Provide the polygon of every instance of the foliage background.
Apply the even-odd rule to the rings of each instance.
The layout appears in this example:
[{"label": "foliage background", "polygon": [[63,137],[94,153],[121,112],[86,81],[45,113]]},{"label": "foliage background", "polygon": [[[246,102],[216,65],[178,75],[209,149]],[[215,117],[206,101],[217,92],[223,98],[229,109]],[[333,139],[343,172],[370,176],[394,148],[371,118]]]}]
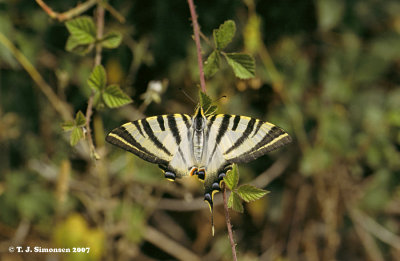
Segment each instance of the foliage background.
[{"label": "foliage background", "polygon": [[[253,54],[257,63],[256,78],[246,81],[236,79],[227,65],[207,82],[207,94],[216,99],[224,94],[229,98],[218,101],[219,112],[246,115],[270,121],[287,130],[295,140],[291,145],[249,164],[240,166],[241,183],[248,182],[271,191],[264,199],[246,205],[244,214],[231,214],[240,260],[400,260],[400,152],[400,1],[394,0],[238,1],[195,1],[202,32],[207,36],[228,18],[236,21],[238,33],[229,48]],[[73,148],[69,145],[68,134],[61,130],[62,119],[27,73],[0,41],[0,254],[2,260],[44,259],[48,254],[26,254],[8,253],[8,246],[75,247],[92,247],[89,254],[55,255],[60,260],[168,260],[175,259],[230,260],[231,256],[221,204],[215,210],[216,237],[211,237],[208,206],[202,201],[202,187],[194,178],[175,183],[165,181],[157,168],[125,152],[104,144],[104,137],[107,132],[125,122],[147,116],[176,112],[192,113],[194,106],[182,93],[180,87],[196,98],[198,78],[198,69],[188,7],[185,1],[170,0],[129,1],[115,0],[108,3],[126,19],[124,24],[106,12],[106,30],[115,29],[123,34],[123,43],[116,49],[102,51],[109,83],[117,83],[135,102],[119,109],[96,110],[92,120],[96,148],[103,158],[95,163],[91,160],[85,141]],[[90,91],[87,81],[93,66],[93,54],[82,57],[64,51],[68,33],[64,24],[51,19],[34,1],[0,1],[0,32],[17,46],[41,74],[60,99],[68,103],[73,112],[85,111]],[[79,1],[48,1],[53,9],[62,12],[77,5]],[[154,94],[146,89],[151,80],[162,80],[167,88],[164,93]],[[212,49],[203,40],[203,51],[206,56]],[[94,15],[92,8],[85,14]]]}]

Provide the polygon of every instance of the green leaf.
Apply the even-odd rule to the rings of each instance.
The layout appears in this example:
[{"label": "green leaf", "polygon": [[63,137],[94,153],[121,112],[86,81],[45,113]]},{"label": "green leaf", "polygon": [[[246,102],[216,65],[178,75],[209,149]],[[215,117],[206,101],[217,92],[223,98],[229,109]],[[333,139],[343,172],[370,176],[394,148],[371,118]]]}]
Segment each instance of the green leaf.
[{"label": "green leaf", "polygon": [[81,126],[85,125],[86,121],[85,115],[80,111],[78,111],[75,118],[75,126],[79,127],[83,127]]},{"label": "green leaf", "polygon": [[216,110],[217,112],[218,107],[215,105],[211,105],[205,113],[206,115],[210,115],[215,114]]},{"label": "green leaf", "polygon": [[72,130],[70,138],[70,144],[71,146],[75,146],[79,141],[81,139],[84,137],[83,129],[80,127],[74,127]]},{"label": "green leaf", "polygon": [[118,32],[111,32],[106,35],[105,35],[101,41],[102,46],[105,48],[110,48],[108,49],[116,48],[119,46],[122,40],[122,34]]},{"label": "green leaf", "polygon": [[220,59],[219,52],[215,50],[208,56],[208,57],[204,64],[204,69],[205,77],[208,78],[212,77],[218,70],[219,69]]},{"label": "green leaf", "polygon": [[238,194],[244,201],[249,202],[257,200],[264,196],[268,193],[268,191],[255,187],[251,185],[246,184],[240,186],[237,191]]},{"label": "green leaf", "polygon": [[226,47],[232,40],[234,36],[236,31],[236,27],[235,22],[231,20],[228,20],[223,23],[225,24],[220,25],[219,29],[215,29],[213,32],[214,40],[216,48],[220,50]]},{"label": "green leaf", "polygon": [[116,108],[128,104],[132,102],[132,99],[126,94],[122,91],[118,85],[109,85],[105,90],[105,91],[102,96],[105,103],[109,108]]},{"label": "green leaf", "polygon": [[236,192],[232,191],[228,200],[228,208],[230,208],[237,212],[243,213],[244,209],[240,198]]},{"label": "green leaf", "polygon": [[68,21],[65,23],[68,30],[73,37],[75,42],[79,45],[83,45],[87,44],[94,43],[96,38],[96,32],[95,25],[91,17],[86,16],[82,16]]},{"label": "green leaf", "polygon": [[96,109],[100,110],[104,108],[104,101],[103,103],[101,92],[95,92],[93,100],[93,105],[94,105]]},{"label": "green leaf", "polygon": [[62,127],[64,131],[71,131],[75,126],[75,122],[71,121],[67,121],[67,122],[62,123]]},{"label": "green leaf", "polygon": [[78,40],[73,36],[71,34],[67,40],[66,46],[65,48],[67,51],[75,53],[79,55],[84,55],[91,51],[93,49],[94,45],[90,44],[80,44]]},{"label": "green leaf", "polygon": [[100,91],[105,89],[106,85],[107,78],[106,77],[106,73],[104,67],[101,65],[97,65],[93,70],[88,80],[88,84],[92,89]]},{"label": "green leaf", "polygon": [[206,111],[210,108],[212,101],[210,97],[205,93],[201,91],[199,91],[199,98],[200,106],[204,109],[202,110]]},{"label": "green leaf", "polygon": [[254,58],[247,54],[239,53],[226,53],[224,55],[228,63],[232,68],[235,74],[235,76],[241,79],[247,79],[251,78],[255,76],[255,63]]},{"label": "green leaf", "polygon": [[232,170],[228,172],[224,178],[224,181],[226,185],[230,190],[234,190],[237,186],[238,185],[239,177],[238,169],[236,164],[233,164],[232,169]]}]

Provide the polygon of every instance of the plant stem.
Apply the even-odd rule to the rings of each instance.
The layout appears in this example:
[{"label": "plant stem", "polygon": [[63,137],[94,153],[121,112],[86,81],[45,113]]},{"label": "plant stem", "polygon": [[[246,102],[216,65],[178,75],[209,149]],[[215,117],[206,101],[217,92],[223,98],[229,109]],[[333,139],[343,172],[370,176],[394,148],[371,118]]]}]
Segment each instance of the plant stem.
[{"label": "plant stem", "polygon": [[194,35],[197,51],[198,64],[199,68],[200,78],[200,83],[201,89],[205,94],[206,92],[206,88],[204,72],[203,68],[202,55],[200,41],[200,31],[199,26],[197,20],[197,16],[194,5],[193,0],[188,0],[193,26]]},{"label": "plant stem", "polygon": [[[92,91],[90,98],[89,96],[88,104],[86,112],[86,125],[87,137],[89,144],[91,155],[96,159],[98,159],[98,156],[96,152],[91,133],[91,128],[90,126],[91,118],[93,111],[93,106],[94,92]],[[100,40],[103,36],[104,26],[104,9],[102,5],[98,4],[96,11],[96,38]],[[101,60],[102,56],[101,54],[102,50],[102,46],[99,42],[96,46],[96,50],[94,62],[94,67],[101,64]]]},{"label": "plant stem", "polygon": [[46,82],[38,71],[20,50],[4,35],[0,31],[0,43],[9,50],[16,59],[27,72],[39,88],[47,98],[50,102],[50,103],[54,108],[61,116],[64,121],[72,120],[73,118],[70,112],[70,109],[67,104],[62,101],[56,94],[48,83]]},{"label": "plant stem", "polygon": [[93,6],[99,1],[97,0],[89,0],[81,4],[80,4],[73,8],[65,12],[61,13],[56,12],[51,9],[43,0],[36,0],[37,3],[51,18],[56,19],[61,22],[68,20],[83,13]]},{"label": "plant stem", "polygon": [[[93,105],[94,93],[92,90],[92,94],[90,96],[88,101],[88,105],[86,109],[86,126],[87,136],[91,153],[94,158],[98,160],[98,156],[96,152],[96,149],[93,143],[92,135],[92,131],[90,127],[90,122],[92,117],[93,111]],[[96,38],[100,40],[103,36],[104,26],[104,7],[99,4],[98,6],[97,4],[96,15]],[[99,42],[96,46],[96,54],[94,58],[94,67],[101,64],[101,52],[102,48],[100,43]]]},{"label": "plant stem", "polygon": [[237,261],[236,246],[235,242],[234,241],[231,223],[230,220],[229,212],[227,204],[226,189],[226,187],[224,183],[223,186],[223,196],[225,215],[228,233],[230,241],[233,258],[234,261]]}]

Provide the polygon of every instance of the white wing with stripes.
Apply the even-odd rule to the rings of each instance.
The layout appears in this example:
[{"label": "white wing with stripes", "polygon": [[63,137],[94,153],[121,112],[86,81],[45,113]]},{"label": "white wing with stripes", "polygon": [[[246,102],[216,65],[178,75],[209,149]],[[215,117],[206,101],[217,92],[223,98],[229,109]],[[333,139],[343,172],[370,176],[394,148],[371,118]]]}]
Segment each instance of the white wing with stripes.
[{"label": "white wing with stripes", "polygon": [[211,189],[213,183],[218,182],[218,175],[233,163],[242,163],[251,161],[261,156],[290,142],[292,138],[284,131],[271,123],[248,117],[235,115],[220,114],[218,115],[212,115],[207,117],[207,143],[206,178],[205,184],[207,188]]},{"label": "white wing with stripes", "polygon": [[[188,171],[194,164],[192,158],[189,137],[191,125],[191,116],[184,114],[172,114],[170,115],[165,115],[150,117],[140,120],[127,123],[113,130],[107,135],[106,140],[111,143],[134,154],[147,161],[157,164],[167,173],[174,174],[178,177],[188,175]],[[165,175],[168,178],[175,179],[175,177]]]}]

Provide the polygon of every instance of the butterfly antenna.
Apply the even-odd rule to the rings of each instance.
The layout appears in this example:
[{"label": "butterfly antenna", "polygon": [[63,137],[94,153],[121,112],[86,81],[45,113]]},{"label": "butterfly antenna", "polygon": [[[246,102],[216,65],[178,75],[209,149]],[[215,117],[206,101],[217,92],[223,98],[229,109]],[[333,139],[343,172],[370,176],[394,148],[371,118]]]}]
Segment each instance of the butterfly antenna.
[{"label": "butterfly antenna", "polygon": [[213,102],[214,103],[219,101],[219,100],[227,98],[227,97],[228,96],[224,95],[222,96]]},{"label": "butterfly antenna", "polygon": [[197,104],[186,92],[184,89],[180,88],[179,89],[189,100],[195,104]]}]

